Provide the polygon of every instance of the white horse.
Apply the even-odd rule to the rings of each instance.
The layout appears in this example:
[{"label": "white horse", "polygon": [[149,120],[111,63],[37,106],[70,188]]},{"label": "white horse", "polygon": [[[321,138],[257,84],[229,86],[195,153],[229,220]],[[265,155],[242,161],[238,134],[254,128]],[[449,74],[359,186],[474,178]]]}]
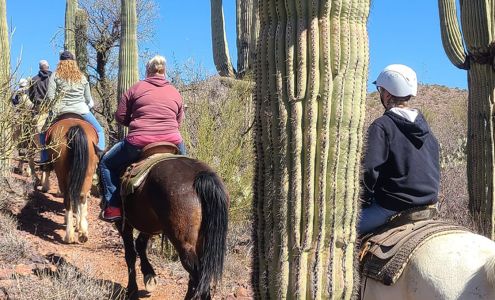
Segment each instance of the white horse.
[{"label": "white horse", "polygon": [[403,273],[394,285],[387,286],[370,278],[362,278],[362,300],[399,300],[403,299],[412,300],[448,300],[452,299],[461,300],[473,300],[477,299],[490,300],[495,299],[495,242],[477,234],[460,232],[435,237],[427,241],[415,251]]}]

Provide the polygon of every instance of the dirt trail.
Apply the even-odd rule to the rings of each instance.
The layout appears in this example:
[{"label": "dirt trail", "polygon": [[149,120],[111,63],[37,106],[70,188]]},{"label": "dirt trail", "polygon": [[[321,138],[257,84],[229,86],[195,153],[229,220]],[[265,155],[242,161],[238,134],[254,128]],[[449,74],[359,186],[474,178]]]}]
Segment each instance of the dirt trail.
[{"label": "dirt trail", "polygon": [[[57,187],[55,181],[51,178],[52,186],[48,194],[37,191],[31,194],[29,203],[13,212],[18,218],[20,230],[26,232],[26,237],[35,247],[37,252],[45,256],[54,255],[62,257],[70,264],[82,269],[89,267],[97,275],[98,279],[107,280],[112,282],[119,286],[125,287],[127,283],[127,269],[125,264],[123,248],[120,237],[114,226],[98,219],[99,210],[98,199],[92,198],[88,210],[89,234],[89,241],[84,244],[76,244],[68,245],[63,242],[63,237],[65,233],[63,200],[57,194]],[[152,299],[182,299],[187,288],[187,274],[181,267],[179,263],[163,263],[151,261],[158,276],[158,286],[151,294],[147,294],[144,289],[141,273],[138,270],[138,283],[141,298]],[[139,270],[139,259],[136,265]]]}]

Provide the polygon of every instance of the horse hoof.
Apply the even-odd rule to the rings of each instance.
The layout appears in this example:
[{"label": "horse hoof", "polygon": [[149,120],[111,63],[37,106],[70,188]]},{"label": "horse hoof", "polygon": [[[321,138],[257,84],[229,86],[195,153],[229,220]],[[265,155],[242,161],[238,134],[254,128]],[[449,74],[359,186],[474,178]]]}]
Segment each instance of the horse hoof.
[{"label": "horse hoof", "polygon": [[80,234],[78,239],[80,243],[86,243],[88,240],[88,236],[84,234]]},{"label": "horse hoof", "polygon": [[64,238],[64,242],[68,244],[72,244],[75,243],[75,239],[74,238],[69,236],[65,236]]},{"label": "horse hoof", "polygon": [[157,285],[157,280],[155,275],[149,274],[144,277],[145,290],[148,292],[151,292],[155,290]]}]

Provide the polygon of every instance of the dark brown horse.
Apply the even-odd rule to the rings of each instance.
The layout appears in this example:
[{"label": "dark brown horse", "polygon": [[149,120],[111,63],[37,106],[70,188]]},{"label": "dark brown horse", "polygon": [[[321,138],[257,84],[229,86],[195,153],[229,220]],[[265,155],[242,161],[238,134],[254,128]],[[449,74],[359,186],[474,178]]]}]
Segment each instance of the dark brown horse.
[{"label": "dark brown horse", "polygon": [[[140,258],[145,287],[147,291],[153,290],[156,283],[156,275],[146,255],[146,251],[151,235],[163,233],[169,239],[179,254],[182,265],[189,273],[188,291],[184,299],[210,299],[210,284],[221,278],[226,247],[226,239],[228,220],[229,197],[221,180],[207,165],[197,160],[184,157],[160,162],[152,167],[146,179],[135,193],[123,200],[124,212],[124,221],[117,222],[117,226],[123,238],[125,249],[125,257],[129,272],[127,291],[129,297],[136,299],[138,291],[135,266],[137,253]],[[134,228],[141,232],[135,242],[132,234]]]},{"label": "dark brown horse", "polygon": [[[86,242],[88,238],[87,206],[93,177],[98,163],[98,157],[95,149],[98,139],[97,133],[90,123],[78,119],[70,118],[58,121],[51,126],[47,133],[47,137],[48,153],[57,176],[59,188],[63,195],[65,208],[66,235],[63,240],[68,243],[72,243],[76,242],[74,230],[78,231],[78,242]],[[43,181],[43,190],[48,191],[49,187],[49,172],[45,172]],[[73,222],[73,213],[76,217],[75,229]]]}]

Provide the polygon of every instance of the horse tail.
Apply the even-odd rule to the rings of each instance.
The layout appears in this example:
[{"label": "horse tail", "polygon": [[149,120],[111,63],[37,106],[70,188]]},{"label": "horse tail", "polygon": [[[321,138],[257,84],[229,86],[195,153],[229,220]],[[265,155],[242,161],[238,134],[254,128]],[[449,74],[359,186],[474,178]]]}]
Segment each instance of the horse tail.
[{"label": "horse tail", "polygon": [[69,179],[68,194],[74,210],[76,210],[78,206],[76,205],[79,201],[83,184],[85,180],[89,159],[87,138],[83,128],[79,124],[74,126],[70,127],[67,133],[68,160],[69,166]]},{"label": "horse tail", "polygon": [[492,287],[495,287],[495,255],[491,255],[487,260],[484,265],[484,268],[487,278],[488,281]]},{"label": "horse tail", "polygon": [[199,281],[195,292],[197,297],[208,293],[211,280],[218,281],[222,275],[224,262],[224,258],[226,251],[226,240],[228,225],[228,212],[229,198],[223,184],[218,176],[212,172],[204,171],[196,175],[194,182],[194,187],[198,196],[201,200],[202,208],[202,220],[200,234],[202,241],[201,253],[199,256],[199,270],[200,272]]}]

